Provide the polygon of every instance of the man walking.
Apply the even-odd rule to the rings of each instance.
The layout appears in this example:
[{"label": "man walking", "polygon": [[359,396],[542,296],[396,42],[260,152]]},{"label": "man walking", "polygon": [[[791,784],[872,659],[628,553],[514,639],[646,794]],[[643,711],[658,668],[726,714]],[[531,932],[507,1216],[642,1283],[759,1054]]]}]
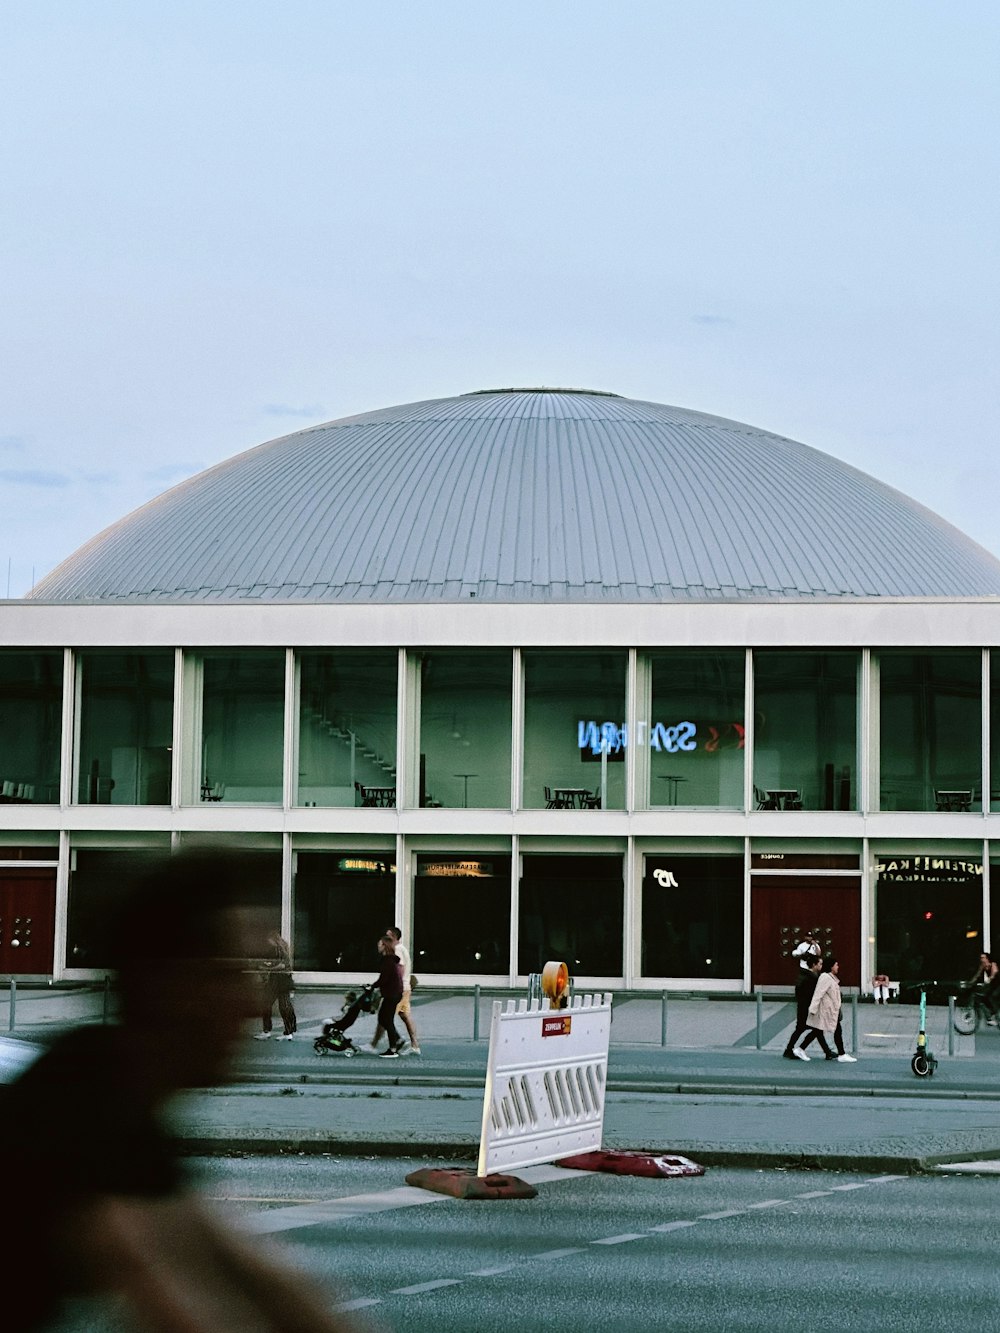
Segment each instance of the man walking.
[{"label": "man walking", "polygon": [[800,978],[796,985],[796,1026],[783,1054],[786,1059],[796,1058],[807,1062],[810,1058],[798,1045],[799,1040],[809,1031],[808,1012],[823,966],[822,957],[818,954],[804,953],[803,957],[809,961],[800,971]]}]

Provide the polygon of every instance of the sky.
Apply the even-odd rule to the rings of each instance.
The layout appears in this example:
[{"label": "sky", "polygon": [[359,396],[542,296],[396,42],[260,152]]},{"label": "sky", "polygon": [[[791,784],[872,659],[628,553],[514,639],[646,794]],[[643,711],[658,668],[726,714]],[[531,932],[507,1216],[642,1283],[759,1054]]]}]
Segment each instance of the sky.
[{"label": "sky", "polygon": [[486,388],[539,385],[601,389],[744,421],[827,451],[923,502],[1000,557],[996,428],[1000,356],[1000,6],[993,0],[841,0],[833,6],[782,0],[506,0],[502,6],[467,0],[217,0],[0,0],[0,595],[17,597],[91,536],[171,485],[240,451],[311,424],[381,407]]}]

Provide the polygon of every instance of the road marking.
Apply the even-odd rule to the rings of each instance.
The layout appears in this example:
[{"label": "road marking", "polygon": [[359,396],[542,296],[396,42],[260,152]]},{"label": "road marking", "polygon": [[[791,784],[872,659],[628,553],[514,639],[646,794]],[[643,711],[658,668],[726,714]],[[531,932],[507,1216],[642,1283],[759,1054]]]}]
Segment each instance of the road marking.
[{"label": "road marking", "polygon": [[244,1219],[244,1226],[259,1235],[342,1221],[350,1221],[362,1216],[419,1205],[442,1202],[449,1196],[409,1186],[404,1186],[384,1192],[352,1196],[269,1211]]},{"label": "road marking", "polygon": [[971,1162],[963,1162],[936,1164],[933,1169],[939,1172],[971,1173],[984,1174],[1000,1174],[1000,1161],[990,1159]]},{"label": "road marking", "polygon": [[[257,1234],[266,1234],[354,1220],[359,1217],[402,1208],[443,1202],[451,1196],[413,1186],[403,1185],[386,1191],[304,1203],[276,1209],[243,1218],[243,1226]],[[597,1173],[558,1167],[552,1164],[544,1164],[519,1171],[518,1177],[531,1185],[582,1177],[595,1178]]]},{"label": "road marking", "polygon": [[[679,1219],[651,1226],[644,1233],[626,1233],[592,1240],[589,1245],[612,1246],[693,1227],[701,1221],[745,1217],[750,1211],[787,1205],[796,1201],[828,1197],[836,1191],[849,1191],[906,1180],[906,1176],[893,1174],[869,1178],[864,1181],[833,1186],[829,1189],[803,1192],[785,1199],[767,1199],[738,1208],[703,1214],[691,1219]],[[449,1197],[409,1187],[374,1195],[364,1195],[333,1201],[327,1205],[282,1210],[288,1214],[300,1214],[305,1220],[291,1220],[290,1226],[314,1225],[327,1220],[338,1220],[399,1207],[401,1203],[437,1202]],[[470,1278],[485,1278],[504,1275],[523,1263],[558,1260],[586,1252],[588,1247],[574,1246],[525,1255],[521,1259],[470,1271],[462,1278],[441,1278],[391,1290],[389,1294],[409,1296],[461,1285]],[[576,1176],[592,1176],[597,1173],[573,1171],[542,1165],[522,1172],[521,1177],[533,1183]],[[336,1305],[338,1310],[347,1311],[367,1308],[383,1303],[383,1298],[360,1297]],[[937,1169],[981,1170],[1000,1174],[1000,1161],[963,1163]],[[274,1212],[262,1215],[264,1223],[276,1217]],[[324,1208],[331,1210],[329,1217],[319,1216]]]},{"label": "road marking", "polygon": [[461,1279],[438,1279],[424,1282],[407,1287],[392,1289],[390,1294],[407,1295],[416,1295],[446,1287],[461,1285]]}]

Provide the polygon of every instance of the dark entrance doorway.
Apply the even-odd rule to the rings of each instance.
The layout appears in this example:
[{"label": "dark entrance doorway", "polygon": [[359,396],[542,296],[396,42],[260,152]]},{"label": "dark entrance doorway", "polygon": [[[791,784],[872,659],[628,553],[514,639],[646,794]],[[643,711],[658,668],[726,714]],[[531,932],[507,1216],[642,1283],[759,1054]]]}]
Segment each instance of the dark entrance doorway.
[{"label": "dark entrance doorway", "polygon": [[789,954],[806,930],[814,930],[825,950],[831,950],[840,961],[839,977],[843,985],[860,986],[860,936],[861,876],[771,875],[754,873],[751,882],[751,985],[795,985],[798,963]]},{"label": "dark entrance doorway", "polygon": [[51,974],[53,969],[56,872],[54,868],[0,868],[0,974]]}]

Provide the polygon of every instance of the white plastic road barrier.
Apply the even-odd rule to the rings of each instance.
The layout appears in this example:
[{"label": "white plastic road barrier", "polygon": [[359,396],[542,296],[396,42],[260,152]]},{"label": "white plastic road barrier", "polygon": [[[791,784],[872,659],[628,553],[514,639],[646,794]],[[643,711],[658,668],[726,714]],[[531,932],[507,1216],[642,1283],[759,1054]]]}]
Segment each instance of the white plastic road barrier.
[{"label": "white plastic road barrier", "polygon": [[574,995],[569,1006],[560,1010],[541,1006],[538,1000],[493,1002],[483,1118],[477,1174],[483,1176],[552,1161],[558,1157],[601,1148],[611,1019],[611,994]]}]

